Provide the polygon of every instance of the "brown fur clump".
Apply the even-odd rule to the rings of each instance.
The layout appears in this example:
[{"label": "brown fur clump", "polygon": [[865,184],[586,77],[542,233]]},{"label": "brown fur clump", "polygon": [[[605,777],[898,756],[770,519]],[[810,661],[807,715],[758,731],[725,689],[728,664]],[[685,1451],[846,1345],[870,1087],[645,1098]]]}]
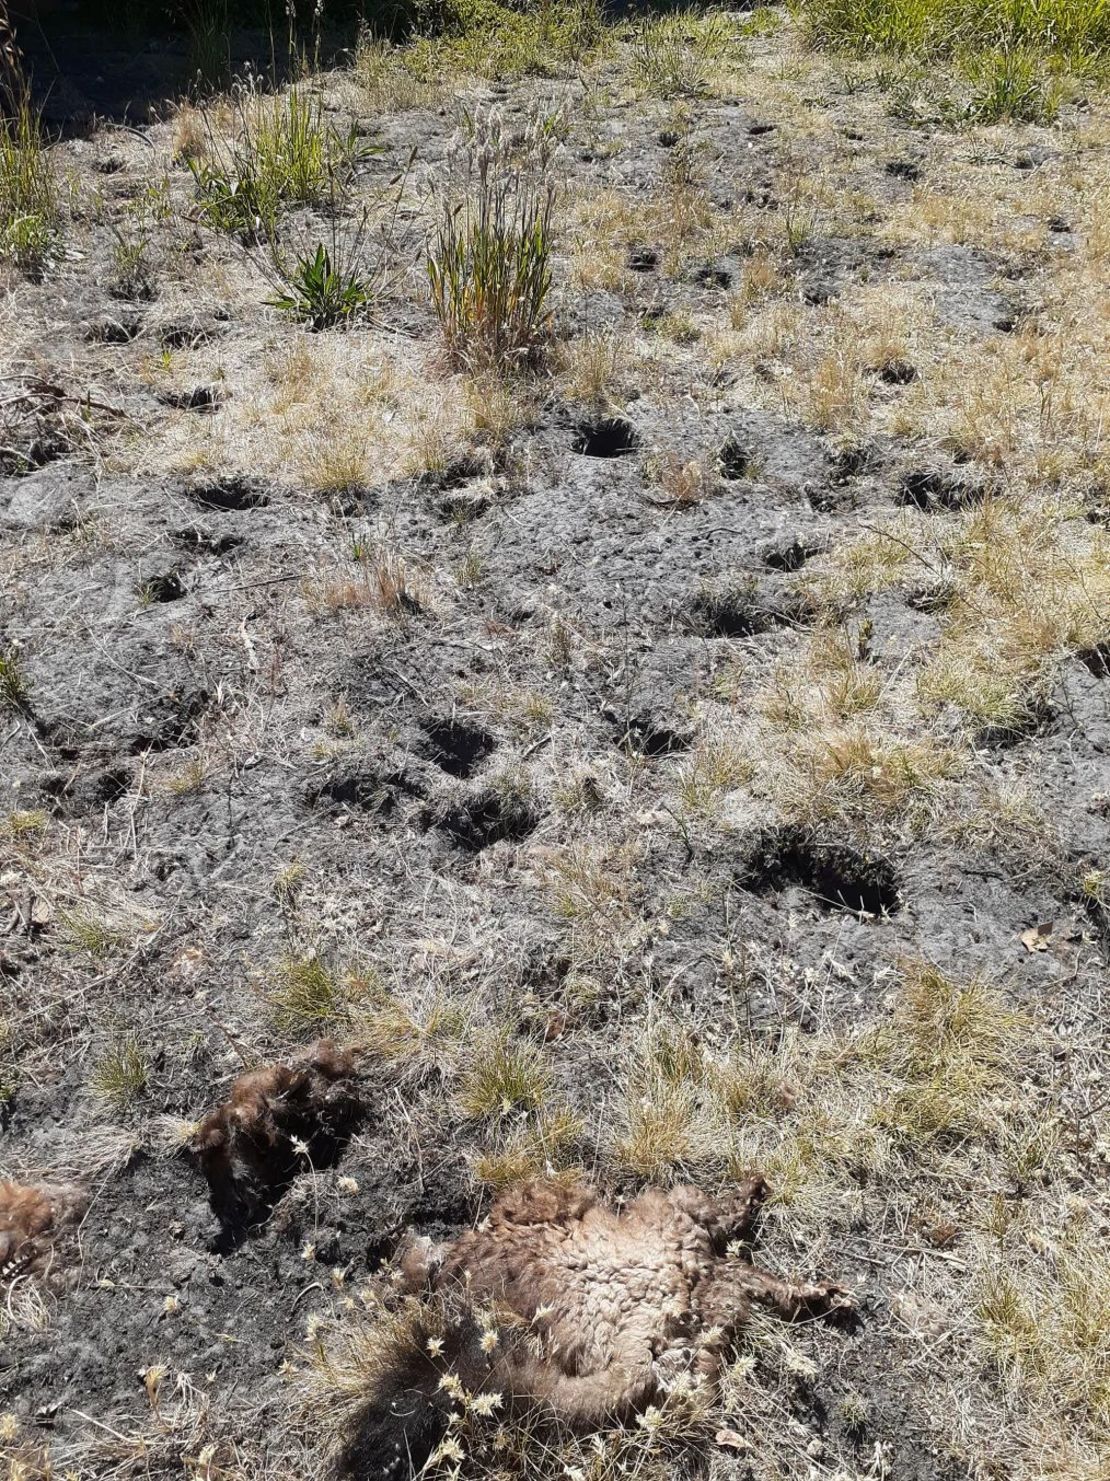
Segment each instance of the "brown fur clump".
[{"label": "brown fur clump", "polygon": [[266,1218],[297,1172],[308,1165],[327,1166],[345,1142],[359,1110],[354,1059],[328,1040],[317,1041],[289,1064],[269,1066],[244,1073],[233,1083],[229,1099],[202,1119],[189,1145],[208,1179],[213,1207],[223,1224],[240,1236],[252,1225]]},{"label": "brown fur clump", "polygon": [[[767,1191],[763,1178],[753,1177],[725,1199],[717,1200],[690,1186],[647,1190],[620,1212],[606,1205],[593,1189],[532,1181],[501,1195],[482,1225],[440,1248],[412,1239],[398,1261],[403,1281],[412,1290],[420,1284],[441,1296],[449,1315],[442,1337],[395,1352],[357,1418],[338,1470],[349,1478],[399,1477],[420,1469],[443,1432],[447,1404],[441,1380],[451,1372],[469,1393],[498,1392],[507,1405],[536,1406],[570,1428],[589,1428],[626,1418],[658,1399],[682,1373],[713,1382],[725,1351],[758,1302],[788,1320],[848,1311],[854,1304],[845,1289],[829,1282],[791,1283],[759,1268],[727,1242],[749,1234]],[[497,1341],[483,1340],[482,1309],[496,1313]]]},{"label": "brown fur clump", "polygon": [[54,1261],[56,1239],[77,1220],[87,1205],[87,1197],[83,1190],[68,1185],[30,1186],[0,1180],[0,1280],[9,1280],[18,1275],[47,1273]]}]

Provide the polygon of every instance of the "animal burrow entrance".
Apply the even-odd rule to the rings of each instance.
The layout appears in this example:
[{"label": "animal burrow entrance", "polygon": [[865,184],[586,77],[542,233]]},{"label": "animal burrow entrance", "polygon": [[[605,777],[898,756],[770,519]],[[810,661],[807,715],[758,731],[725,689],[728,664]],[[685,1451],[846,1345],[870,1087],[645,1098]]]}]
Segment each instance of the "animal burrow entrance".
[{"label": "animal burrow entrance", "polygon": [[466,850],[476,853],[501,841],[519,841],[533,831],[539,819],[539,813],[525,794],[507,789],[487,787],[476,794],[448,807],[437,819],[437,825],[451,840]]},{"label": "animal burrow entrance", "polygon": [[335,806],[385,816],[393,812],[403,798],[422,798],[426,795],[423,787],[401,770],[379,772],[369,768],[357,768],[334,773],[321,784],[309,790],[307,800],[311,806]]},{"label": "animal burrow entrance", "polygon": [[1110,642],[1104,642],[1079,652],[1077,656],[1093,676],[1099,679],[1110,677]]},{"label": "animal burrow entrance", "polygon": [[579,425],[572,446],[573,451],[584,456],[602,459],[616,458],[634,453],[639,445],[639,436],[629,421],[620,417],[603,417]]},{"label": "animal burrow entrance", "polygon": [[627,260],[629,268],[633,271],[644,273],[654,271],[659,265],[659,252],[653,248],[645,246],[634,246],[629,249]]},{"label": "animal burrow entrance", "polygon": [[270,497],[251,480],[235,476],[226,478],[195,486],[189,492],[194,501],[203,507],[219,511],[236,512],[251,510],[266,506]]},{"label": "animal burrow entrance", "polygon": [[496,747],[496,740],[490,733],[474,723],[456,718],[429,720],[421,724],[426,739],[423,750],[426,757],[448,774],[460,778],[468,778]]},{"label": "animal burrow entrance", "polygon": [[618,723],[618,744],[620,748],[631,753],[649,757],[670,755],[688,749],[692,739],[691,732],[670,726],[658,716],[645,712]]},{"label": "animal burrow entrance", "polygon": [[721,591],[702,591],[695,596],[691,605],[695,626],[707,637],[742,638],[756,636],[791,621],[788,612],[776,610],[767,605],[754,586],[742,586]]},{"label": "animal burrow entrance", "polygon": [[897,873],[883,856],[856,850],[844,844],[824,842],[799,829],[786,828],[770,831],[759,840],[738,880],[743,887],[757,894],[777,893],[793,886],[808,890],[822,907],[876,918],[897,912],[901,904]]},{"label": "animal burrow entrance", "polygon": [[730,481],[736,481],[745,478],[752,469],[753,463],[751,452],[734,436],[730,436],[721,447],[718,456],[718,464],[721,477]]},{"label": "animal burrow entrance", "polygon": [[962,510],[983,502],[988,492],[984,485],[936,470],[922,470],[909,473],[901,483],[897,497],[900,504],[927,512]]},{"label": "animal burrow entrance", "polygon": [[172,694],[157,708],[155,713],[144,718],[153,728],[144,730],[132,741],[130,749],[134,755],[146,750],[161,752],[180,748],[194,743],[199,732],[200,722],[209,704],[209,695],[204,689]]},{"label": "animal burrow entrance", "polygon": [[819,542],[807,542],[800,539],[795,539],[766,549],[763,554],[763,563],[767,568],[778,572],[791,573],[796,572],[813,556],[823,553],[825,546]]},{"label": "animal burrow entrance", "polygon": [[437,468],[424,469],[418,476],[417,481],[422,487],[434,492],[442,493],[463,488],[469,483],[491,472],[491,461],[474,454],[464,454]]},{"label": "animal burrow entrance", "polygon": [[153,575],[141,584],[139,589],[140,595],[147,602],[160,604],[173,602],[185,597],[186,589],[180,574],[176,571],[171,570],[166,572]]}]

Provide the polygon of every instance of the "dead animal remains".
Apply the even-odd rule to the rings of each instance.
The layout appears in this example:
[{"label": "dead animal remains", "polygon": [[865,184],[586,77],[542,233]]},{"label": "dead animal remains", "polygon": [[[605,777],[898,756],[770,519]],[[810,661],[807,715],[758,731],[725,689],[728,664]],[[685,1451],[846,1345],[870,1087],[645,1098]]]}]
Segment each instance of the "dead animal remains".
[{"label": "dead animal remains", "polygon": [[73,1226],[87,1205],[87,1196],[82,1189],[67,1185],[31,1186],[0,1180],[0,1282],[26,1274],[42,1275],[51,1270],[56,1261],[56,1242],[61,1234]]},{"label": "dead animal remains", "polygon": [[730,1242],[749,1234],[768,1190],[762,1178],[753,1177],[725,1199],[715,1199],[690,1186],[647,1190],[619,1212],[608,1207],[593,1189],[532,1181],[500,1196],[485,1223],[441,1247],[412,1237],[398,1254],[399,1274],[409,1293],[425,1289],[430,1299],[413,1305],[413,1320],[390,1328],[339,1460],[339,1476],[356,1481],[403,1477],[418,1473],[446,1431],[452,1390],[499,1395],[505,1408],[544,1410],[563,1427],[585,1429],[626,1419],[660,1399],[681,1375],[712,1384],[726,1350],[757,1302],[788,1320],[850,1311],[854,1303],[843,1287],[827,1282],[793,1284],[757,1267]]},{"label": "dead animal remains", "polygon": [[346,1141],[360,1108],[353,1057],[325,1039],[314,1044],[290,1062],[249,1071],[233,1082],[229,1099],[202,1119],[190,1145],[209,1183],[212,1205],[226,1232],[236,1241],[266,1217],[300,1169],[327,1166]]}]

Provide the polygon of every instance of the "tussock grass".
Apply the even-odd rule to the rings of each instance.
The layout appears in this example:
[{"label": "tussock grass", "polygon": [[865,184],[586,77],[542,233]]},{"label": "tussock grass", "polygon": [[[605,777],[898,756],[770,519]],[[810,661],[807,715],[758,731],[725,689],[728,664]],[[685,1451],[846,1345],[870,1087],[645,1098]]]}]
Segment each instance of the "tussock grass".
[{"label": "tussock grass", "polygon": [[1068,502],[1045,498],[991,499],[944,522],[905,518],[888,524],[838,552],[814,582],[813,590],[823,601],[850,598],[914,581],[936,582],[943,593],[941,640],[922,666],[916,681],[916,699],[926,714],[949,706],[973,725],[1016,726],[1024,722],[1047,693],[1060,664],[1071,655],[1096,648],[1110,637],[1110,552],[1105,531],[1082,520]]},{"label": "tussock grass", "polygon": [[458,1089],[459,1104],[466,1115],[475,1119],[496,1120],[521,1112],[538,1112],[542,1109],[552,1089],[551,1072],[539,1047],[515,1037],[509,1029],[498,1029],[472,1047],[472,1063],[462,1074]]},{"label": "tussock grass", "polygon": [[608,33],[598,0],[546,0],[542,4],[522,6],[502,4],[497,0],[442,0],[438,7],[436,34],[418,40],[408,51],[407,66],[420,81],[428,81],[455,73],[501,78],[560,76],[595,57],[604,46]]},{"label": "tussock grass", "polygon": [[109,1047],[94,1066],[89,1082],[90,1090],[119,1110],[132,1103],[146,1087],[149,1076],[148,1061],[137,1038],[128,1034]]},{"label": "tussock grass", "polygon": [[5,652],[0,652],[0,705],[18,711],[25,711],[29,697],[28,687],[19,655],[15,650],[10,649]]},{"label": "tussock grass", "polygon": [[1110,53],[1110,4],[1102,0],[941,0],[796,0],[795,8],[808,32],[822,44],[947,58],[965,51],[983,51],[991,48],[1024,47],[1081,61],[1103,61]]},{"label": "tussock grass", "polygon": [[270,97],[247,85],[234,92],[227,134],[209,112],[204,114],[206,131],[203,152],[185,156],[194,179],[202,217],[212,228],[254,239],[272,239],[281,210],[289,204],[318,204],[342,198],[350,173],[363,148],[354,132],[342,136],[325,118],[320,96],[299,85]]},{"label": "tussock grass", "polygon": [[969,92],[963,114],[985,122],[1005,121],[1047,123],[1056,117],[1064,93],[1062,73],[1110,76],[1110,4],[1102,0],[938,0],[793,0],[793,8],[810,37],[819,44],[861,52],[907,58],[928,66],[946,62],[967,81]]},{"label": "tussock grass", "polygon": [[0,257],[8,257],[18,269],[33,277],[40,275],[47,264],[60,227],[60,208],[54,170],[38,119],[27,100],[22,100],[11,122],[0,121]]},{"label": "tussock grass", "polygon": [[278,962],[267,990],[267,996],[277,1027],[296,1034],[319,1033],[346,1016],[351,998],[350,985],[334,970],[317,956],[298,956],[290,955]]},{"label": "tussock grass", "polygon": [[633,82],[643,94],[667,99],[704,97],[712,91],[716,81],[734,59],[734,53],[739,45],[739,36],[731,18],[721,11],[686,9],[651,17],[642,22],[633,37],[630,72]]},{"label": "tussock grass", "polygon": [[460,180],[441,197],[439,224],[428,249],[427,266],[432,302],[451,357],[457,364],[474,369],[514,369],[535,363],[543,352],[551,330],[552,243],[556,194],[550,171],[550,138],[541,119],[535,117],[520,157],[498,116],[475,120],[474,136],[462,146]]}]

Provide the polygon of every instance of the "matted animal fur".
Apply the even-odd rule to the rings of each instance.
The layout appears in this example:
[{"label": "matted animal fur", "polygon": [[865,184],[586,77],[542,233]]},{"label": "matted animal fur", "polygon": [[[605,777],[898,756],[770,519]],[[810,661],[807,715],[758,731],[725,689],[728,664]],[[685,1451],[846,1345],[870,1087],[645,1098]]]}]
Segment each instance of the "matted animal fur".
[{"label": "matted animal fur", "polygon": [[789,1320],[851,1310],[854,1300],[843,1287],[829,1282],[791,1283],[759,1268],[733,1242],[749,1233],[768,1189],[762,1177],[753,1177],[725,1199],[714,1199],[692,1186],[647,1190],[619,1211],[588,1187],[532,1181],[500,1196],[483,1224],[441,1247],[413,1238],[398,1253],[402,1286],[437,1293],[443,1319],[435,1332],[413,1329],[407,1341],[396,1341],[374,1374],[339,1460],[338,1474],[353,1481],[400,1478],[419,1471],[445,1430],[453,1376],[469,1394],[498,1392],[506,1408],[537,1407],[568,1428],[583,1429],[626,1419],[662,1396],[681,1373],[713,1382],[725,1351],[757,1302]]},{"label": "matted animal fur", "polygon": [[24,1185],[11,1181],[0,1181],[0,1282],[25,1274],[44,1275],[56,1261],[56,1243],[61,1234],[70,1228],[85,1210],[88,1200],[85,1190],[71,1185]]},{"label": "matted animal fur", "polygon": [[242,1232],[266,1217],[307,1156],[314,1166],[327,1166],[349,1132],[360,1108],[353,1057],[327,1040],[317,1041],[290,1062],[244,1072],[232,1085],[228,1099],[202,1119],[189,1145],[209,1183],[213,1208],[224,1225]]}]

